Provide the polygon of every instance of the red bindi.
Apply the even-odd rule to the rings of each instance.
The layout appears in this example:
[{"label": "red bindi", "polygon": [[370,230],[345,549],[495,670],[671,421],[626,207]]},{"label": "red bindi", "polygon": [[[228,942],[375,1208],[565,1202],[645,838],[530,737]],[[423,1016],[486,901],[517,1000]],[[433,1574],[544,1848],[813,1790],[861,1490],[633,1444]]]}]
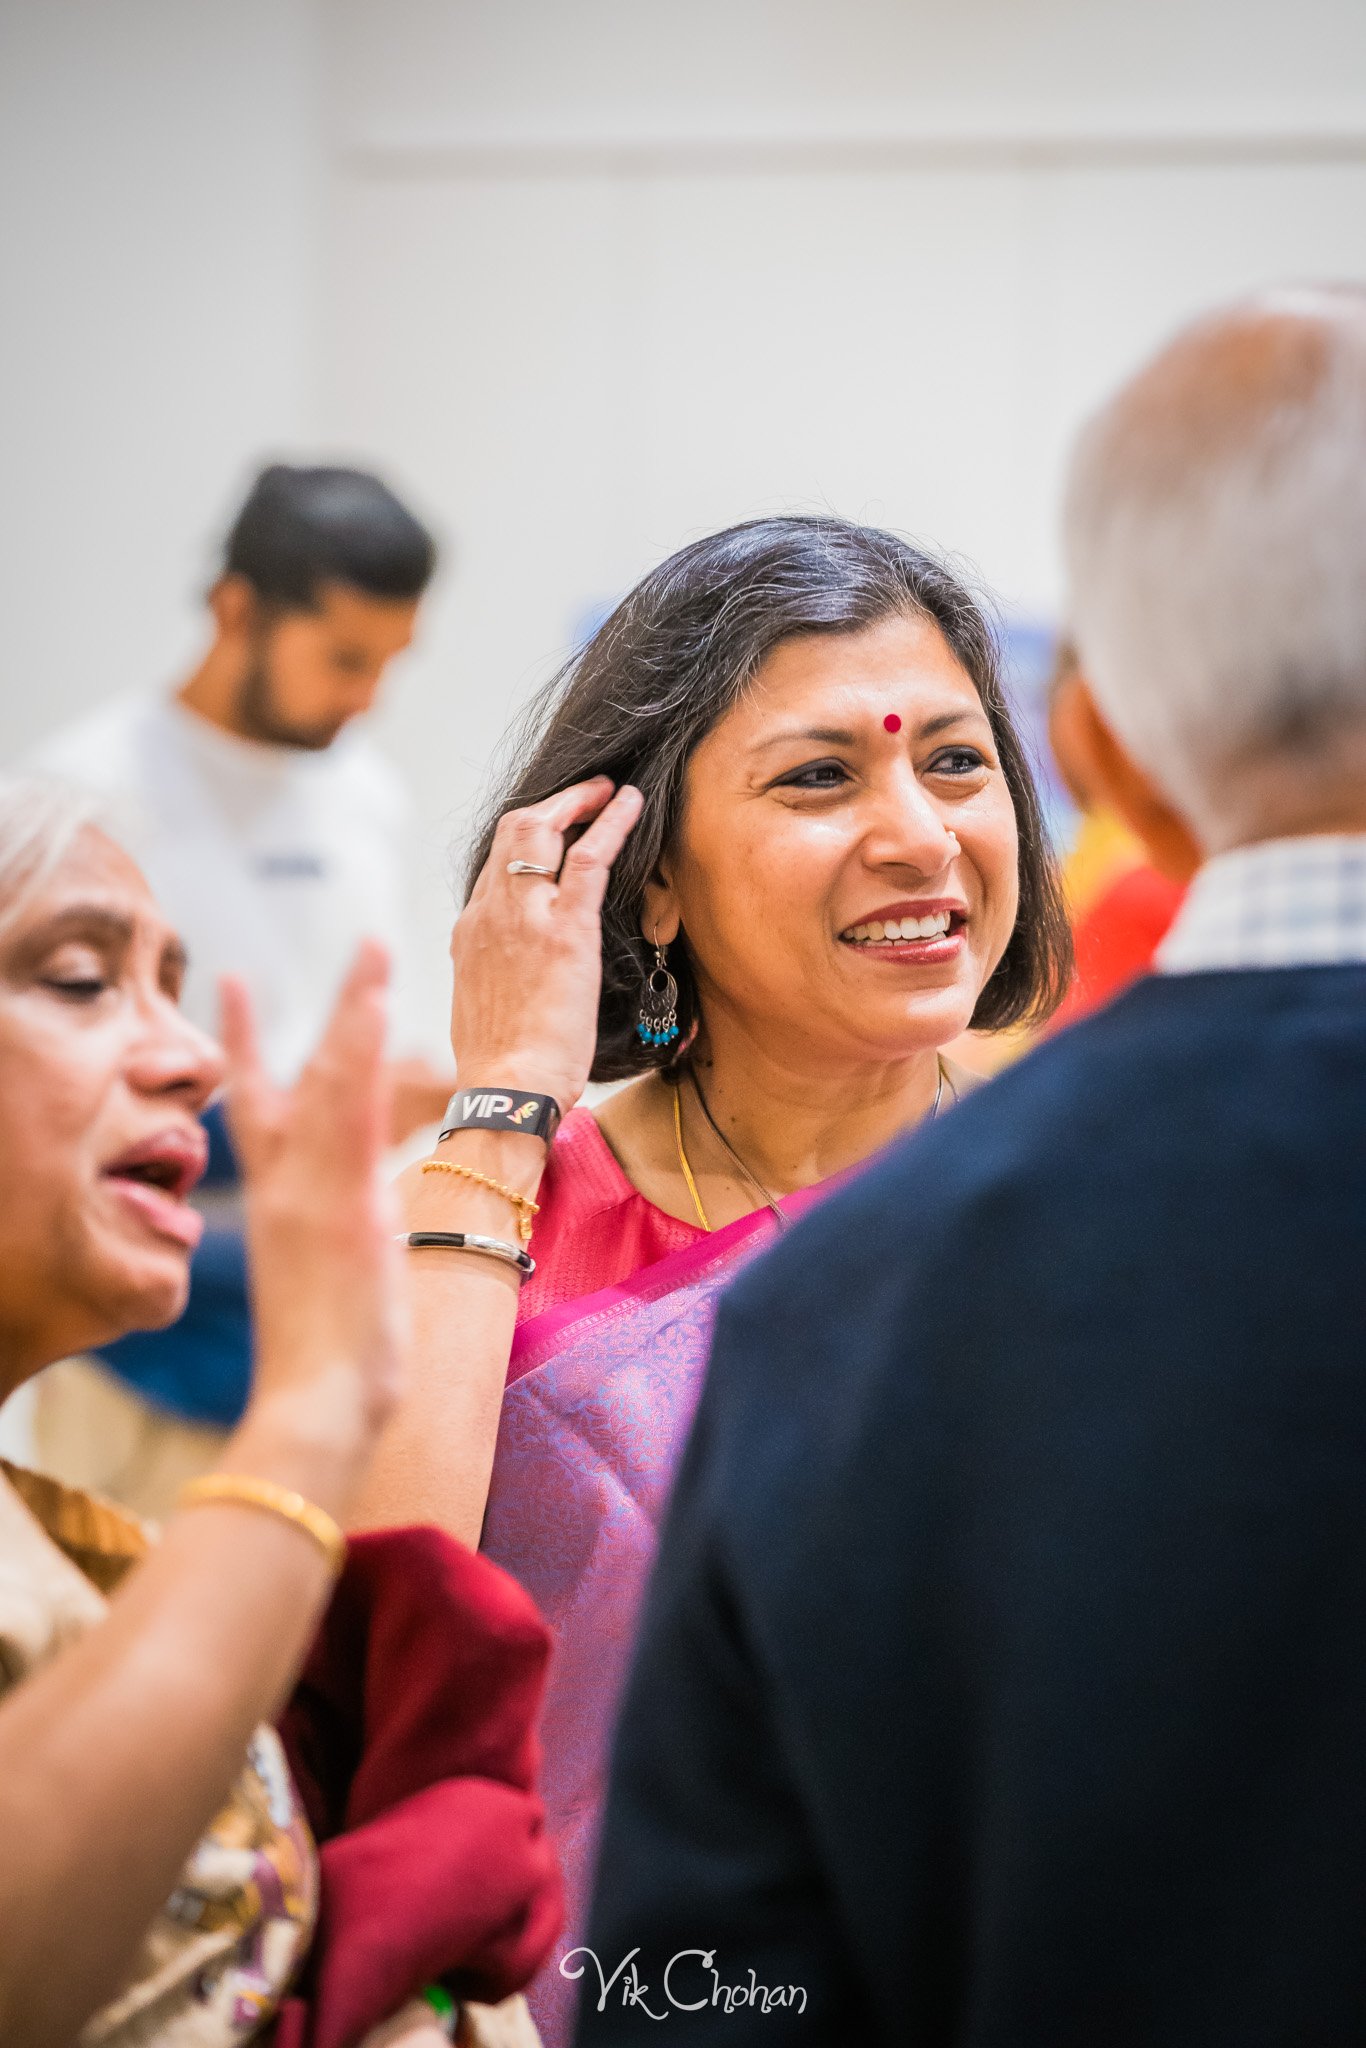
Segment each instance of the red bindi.
[{"label": "red bindi", "polygon": [[902,722],[899,716],[894,713],[890,713],[885,716],[883,723],[885,731],[894,734],[900,731]]}]

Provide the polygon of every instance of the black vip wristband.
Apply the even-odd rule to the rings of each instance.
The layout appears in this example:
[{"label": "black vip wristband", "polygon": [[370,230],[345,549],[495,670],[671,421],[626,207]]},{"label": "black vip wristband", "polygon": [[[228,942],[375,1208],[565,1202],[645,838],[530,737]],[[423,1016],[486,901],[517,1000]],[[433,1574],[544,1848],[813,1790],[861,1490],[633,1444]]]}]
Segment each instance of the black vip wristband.
[{"label": "black vip wristband", "polygon": [[550,1142],[561,1120],[559,1104],[552,1097],[506,1088],[457,1090],[447,1105],[438,1142],[459,1131],[468,1129],[499,1130],[529,1134]]}]

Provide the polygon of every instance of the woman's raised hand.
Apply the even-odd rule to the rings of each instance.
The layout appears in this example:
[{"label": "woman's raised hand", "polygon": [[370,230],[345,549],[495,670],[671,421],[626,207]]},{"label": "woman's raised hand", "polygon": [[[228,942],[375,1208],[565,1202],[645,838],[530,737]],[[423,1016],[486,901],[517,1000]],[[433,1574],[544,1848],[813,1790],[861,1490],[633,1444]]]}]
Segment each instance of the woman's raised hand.
[{"label": "woman's raised hand", "polygon": [[[612,864],[641,811],[642,795],[600,776],[500,819],[490,853],[451,938],[454,983],[451,1038],[459,1088],[509,1088],[552,1096],[566,1113],[582,1093],[594,1056],[601,975],[601,908]],[[486,1504],[520,1280],[504,1261],[436,1248],[414,1248],[408,1271],[413,1321],[413,1394],[387,1434],[353,1520],[365,1527],[432,1521],[477,1547]],[[437,1161],[412,1162],[399,1183],[409,1231],[464,1232],[512,1243],[516,1225],[509,1194],[535,1200],[548,1149],[526,1132],[461,1128],[440,1143]],[[545,875],[508,872],[514,860],[548,870]],[[470,1176],[423,1170],[447,1162]],[[588,827],[566,851],[566,835],[581,823]]]},{"label": "woman's raised hand", "polygon": [[[598,777],[500,819],[488,860],[454,929],[451,948],[454,972],[451,1038],[460,1086],[507,1085],[550,1094],[567,1113],[587,1083],[594,1052],[601,976],[600,914],[610,869],[641,812],[642,794],[628,784],[615,791],[608,777]],[[549,876],[508,872],[515,860],[551,870]],[[565,834],[586,820],[592,821],[566,851]]]},{"label": "woman's raised hand", "polygon": [[257,1358],[247,1425],[260,1416],[287,1440],[317,1449],[320,1482],[344,1507],[374,1441],[401,1393],[404,1321],[395,1206],[383,1174],[389,1117],[385,1054],[389,962],[383,948],[369,940],[360,947],[315,1054],[291,1089],[275,1087],[262,1065],[246,990],[235,979],[223,981],[223,1039],[228,1058],[228,1121],[245,1182],[248,1244]]}]

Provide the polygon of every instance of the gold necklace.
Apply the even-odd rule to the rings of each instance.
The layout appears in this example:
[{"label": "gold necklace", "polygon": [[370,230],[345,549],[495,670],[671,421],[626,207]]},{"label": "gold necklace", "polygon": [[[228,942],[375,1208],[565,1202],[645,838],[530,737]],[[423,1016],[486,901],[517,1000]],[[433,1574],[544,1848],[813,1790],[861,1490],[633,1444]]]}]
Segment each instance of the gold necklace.
[{"label": "gold necklace", "polygon": [[709,1234],[711,1229],[687,1157],[683,1139],[681,1112],[681,1087],[678,1080],[671,1082],[674,1099],[674,1122],[678,1160],[702,1229]]},{"label": "gold necklace", "polygon": [[[694,1070],[689,1066],[687,1074],[707,1123],[744,1178],[774,1215],[780,1229],[785,1229],[789,1221],[778,1200],[758,1179],[715,1121]],[[683,1136],[681,1109],[681,1077],[670,1082],[674,1095],[674,1126],[679,1164],[702,1229],[710,1234],[711,1230],[687,1156]],[[940,1110],[946,1077],[942,1058],[937,1058],[937,1085],[933,1102],[925,1120],[934,1120]]]}]

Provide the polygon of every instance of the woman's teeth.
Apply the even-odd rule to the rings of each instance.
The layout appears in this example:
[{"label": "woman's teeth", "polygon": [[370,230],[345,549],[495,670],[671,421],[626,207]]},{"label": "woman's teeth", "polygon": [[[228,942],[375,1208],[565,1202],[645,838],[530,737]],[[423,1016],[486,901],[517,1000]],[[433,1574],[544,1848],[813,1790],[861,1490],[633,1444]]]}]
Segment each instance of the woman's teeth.
[{"label": "woman's teeth", "polygon": [[847,940],[861,944],[914,939],[926,939],[948,935],[952,914],[946,911],[922,918],[906,917],[899,920],[881,921],[876,920],[850,928],[844,935]]}]

